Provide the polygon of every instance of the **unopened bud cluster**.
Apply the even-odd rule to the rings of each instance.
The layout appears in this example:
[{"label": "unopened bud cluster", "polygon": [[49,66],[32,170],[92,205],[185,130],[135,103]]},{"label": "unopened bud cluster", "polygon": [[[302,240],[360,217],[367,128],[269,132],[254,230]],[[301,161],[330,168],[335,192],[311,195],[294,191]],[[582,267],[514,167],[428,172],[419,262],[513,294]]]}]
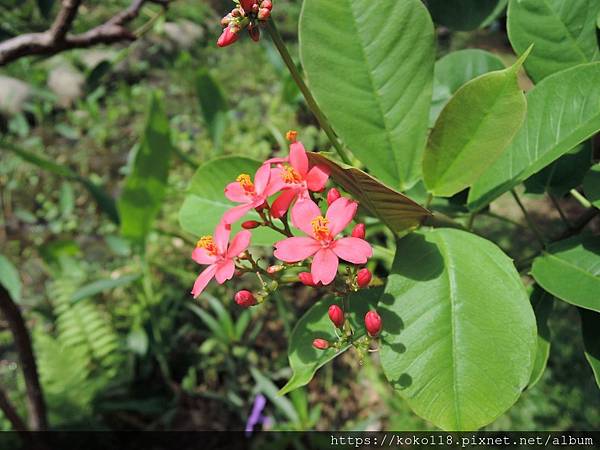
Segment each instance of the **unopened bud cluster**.
[{"label": "unopened bud cluster", "polygon": [[371,340],[377,338],[382,330],[382,320],[379,314],[373,310],[368,311],[364,318],[364,324],[367,336],[357,340],[353,339],[353,332],[347,320],[343,309],[336,304],[332,304],[328,309],[328,316],[333,325],[343,333],[340,337],[336,331],[336,335],[339,341],[332,343],[322,338],[315,338],[312,343],[313,347],[318,350],[325,350],[331,348],[338,350],[345,344],[350,343],[357,349],[362,360],[366,350],[369,348]]},{"label": "unopened bud cluster", "polygon": [[247,29],[248,33],[252,40],[257,41],[260,39],[260,30],[259,26],[270,18],[272,6],[271,0],[234,0],[237,6],[229,13],[221,19],[221,25],[224,29],[217,42],[218,47],[224,47],[232,44],[238,40],[239,34],[243,29]]}]

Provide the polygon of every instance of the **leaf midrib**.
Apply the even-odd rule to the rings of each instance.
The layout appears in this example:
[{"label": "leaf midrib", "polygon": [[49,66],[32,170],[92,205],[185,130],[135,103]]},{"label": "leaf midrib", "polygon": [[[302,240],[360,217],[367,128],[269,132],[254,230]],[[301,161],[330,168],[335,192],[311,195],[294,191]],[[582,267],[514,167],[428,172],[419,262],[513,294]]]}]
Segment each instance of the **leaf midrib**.
[{"label": "leaf midrib", "polygon": [[555,11],[547,0],[542,0],[544,4],[550,12],[552,17],[557,20],[565,31],[565,33],[569,39],[573,44],[577,51],[583,58],[584,62],[590,62],[590,60],[579,45],[577,40],[563,21],[559,15],[557,11]]}]

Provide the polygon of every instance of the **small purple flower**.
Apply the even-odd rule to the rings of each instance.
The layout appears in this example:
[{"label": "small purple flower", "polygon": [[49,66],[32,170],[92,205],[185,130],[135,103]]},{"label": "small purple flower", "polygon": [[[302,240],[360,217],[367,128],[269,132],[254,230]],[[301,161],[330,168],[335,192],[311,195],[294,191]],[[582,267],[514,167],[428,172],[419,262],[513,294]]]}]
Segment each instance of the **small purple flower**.
[{"label": "small purple flower", "polygon": [[251,435],[256,425],[265,423],[267,418],[262,415],[262,410],[263,411],[266,405],[266,399],[263,394],[259,394],[255,397],[252,409],[247,421],[245,431],[247,436]]}]

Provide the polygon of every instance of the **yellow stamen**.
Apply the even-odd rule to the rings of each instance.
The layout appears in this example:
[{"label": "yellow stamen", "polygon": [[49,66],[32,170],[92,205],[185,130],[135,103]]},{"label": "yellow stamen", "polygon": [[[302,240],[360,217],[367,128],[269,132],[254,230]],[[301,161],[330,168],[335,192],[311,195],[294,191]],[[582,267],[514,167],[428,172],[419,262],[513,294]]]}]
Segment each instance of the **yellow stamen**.
[{"label": "yellow stamen", "polygon": [[296,141],[298,133],[298,132],[294,130],[289,130],[286,134],[286,140],[287,140],[291,143],[297,142]]},{"label": "yellow stamen", "polygon": [[208,235],[204,236],[202,236],[198,241],[196,245],[197,248],[204,248],[207,252],[209,254],[215,256],[218,252],[218,250],[215,244],[212,236]]},{"label": "yellow stamen", "polygon": [[249,175],[244,173],[239,175],[236,179],[236,180],[240,185],[245,192],[249,193],[253,193],[254,191],[254,185]]},{"label": "yellow stamen", "polygon": [[330,238],[330,231],[328,227],[329,222],[330,221],[322,216],[318,216],[310,222],[312,226],[314,235],[317,240],[325,240]]},{"label": "yellow stamen", "polygon": [[301,183],[303,180],[301,176],[293,167],[288,165],[284,167],[282,172],[281,175],[282,180],[287,183],[292,184]]}]

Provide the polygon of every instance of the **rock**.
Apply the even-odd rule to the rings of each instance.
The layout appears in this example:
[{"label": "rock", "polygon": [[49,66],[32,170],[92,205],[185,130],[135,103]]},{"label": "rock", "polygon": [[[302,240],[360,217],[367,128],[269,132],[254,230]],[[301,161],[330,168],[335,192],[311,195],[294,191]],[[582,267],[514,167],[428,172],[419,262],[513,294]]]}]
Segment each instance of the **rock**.
[{"label": "rock", "polygon": [[85,79],[83,75],[73,67],[67,64],[62,64],[50,69],[48,77],[47,84],[50,89],[57,97],[57,102],[59,106],[67,108],[71,106],[75,101],[83,96],[84,90],[83,90]]},{"label": "rock", "polygon": [[79,59],[83,64],[86,68],[90,70],[95,68],[98,64],[104,61],[112,61],[117,52],[113,50],[107,49],[86,49],[79,54]]},{"label": "rock", "polygon": [[203,29],[195,23],[188,20],[182,20],[178,22],[166,22],[164,25],[164,32],[168,39],[171,41],[180,49],[186,50],[192,48],[203,35]]},{"label": "rock", "polygon": [[17,114],[23,111],[25,104],[32,96],[32,89],[30,85],[18,79],[0,75],[0,113],[4,113],[10,115]]}]

